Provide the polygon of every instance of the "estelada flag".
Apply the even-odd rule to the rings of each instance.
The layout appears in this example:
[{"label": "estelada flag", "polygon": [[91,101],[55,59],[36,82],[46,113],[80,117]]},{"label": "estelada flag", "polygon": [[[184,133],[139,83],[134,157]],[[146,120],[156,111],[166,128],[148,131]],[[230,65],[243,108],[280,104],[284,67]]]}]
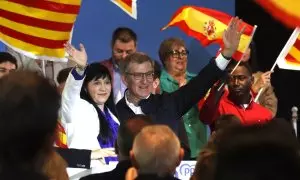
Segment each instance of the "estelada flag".
[{"label": "estelada flag", "polygon": [[278,64],[279,68],[293,70],[300,70],[300,28],[296,28],[293,33],[290,37],[288,41],[282,51],[278,57],[277,62],[277,66]]},{"label": "estelada flag", "polygon": [[278,20],[285,25],[289,27],[294,28],[298,26],[300,26],[300,1],[298,0],[254,0],[260,5],[276,19]]},{"label": "estelada flag", "polygon": [[73,26],[80,9],[81,0],[7,0],[0,0],[0,40],[5,44],[20,53],[29,57],[36,59],[59,61],[66,61],[65,54],[64,45],[70,38]]},{"label": "estelada flag", "polygon": [[136,1],[138,0],[110,0],[119,7],[130,16],[135,19],[137,19],[137,10]]},{"label": "estelada flag", "polygon": [[[222,36],[225,29],[226,30],[230,21],[233,17],[225,13],[212,9],[205,8],[201,7],[191,6],[183,6],[175,12],[169,23],[164,27],[163,26],[162,31],[171,26],[176,26],[180,28],[184,32],[188,35],[200,41],[200,42],[204,47],[212,43],[218,43],[222,48],[223,46]],[[243,54],[247,49],[252,39],[252,36],[254,31],[254,27],[244,22],[240,26],[241,29],[245,25],[245,30],[241,38],[239,46],[237,52],[234,54],[233,59],[240,60]]]}]

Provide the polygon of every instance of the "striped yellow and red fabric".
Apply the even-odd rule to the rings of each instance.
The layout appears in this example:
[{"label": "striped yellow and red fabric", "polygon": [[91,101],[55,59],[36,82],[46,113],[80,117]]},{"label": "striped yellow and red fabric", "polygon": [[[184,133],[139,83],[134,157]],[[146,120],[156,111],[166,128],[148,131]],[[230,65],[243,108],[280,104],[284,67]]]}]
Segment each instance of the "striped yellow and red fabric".
[{"label": "striped yellow and red fabric", "polygon": [[[171,26],[176,26],[180,28],[184,32],[188,35],[193,37],[200,41],[203,46],[206,46],[212,43],[218,43],[221,47],[223,46],[222,37],[224,31],[227,27],[232,17],[225,13],[212,9],[205,8],[201,7],[191,6],[183,6],[175,12],[169,23],[161,29],[163,30]],[[240,60],[243,54],[248,47],[252,39],[252,35],[254,27],[248,24],[244,23],[241,25],[241,29],[245,25],[245,29],[244,33],[241,37],[241,40],[237,51],[233,56],[235,60]]]},{"label": "striped yellow and red fabric", "polygon": [[135,19],[137,19],[137,10],[136,1],[138,0],[110,0],[124,11],[130,16]]},{"label": "striped yellow and red fabric", "polygon": [[283,54],[282,56],[280,55],[277,63],[279,67],[279,68],[293,70],[300,70],[300,28],[296,28],[290,38],[286,45],[283,49],[281,53]]},{"label": "striped yellow and red fabric", "polygon": [[0,0],[0,40],[5,44],[18,52],[35,59],[56,60],[66,60],[65,56],[64,43],[69,40],[72,31],[73,25],[80,10],[81,0]]},{"label": "striped yellow and red fabric", "polygon": [[299,35],[293,46],[291,48],[285,59],[286,59],[287,62],[292,64],[300,66],[300,35]]},{"label": "striped yellow and red fabric", "polygon": [[298,26],[300,26],[300,10],[299,12],[300,6],[300,1],[298,0],[256,0],[256,2],[260,5],[275,18],[285,25],[289,27],[294,28]]},{"label": "striped yellow and red fabric", "polygon": [[66,133],[64,128],[61,124],[59,120],[58,124],[57,129],[56,133],[57,131],[57,137],[55,143],[56,146],[62,148],[68,148],[67,143],[67,138]]}]

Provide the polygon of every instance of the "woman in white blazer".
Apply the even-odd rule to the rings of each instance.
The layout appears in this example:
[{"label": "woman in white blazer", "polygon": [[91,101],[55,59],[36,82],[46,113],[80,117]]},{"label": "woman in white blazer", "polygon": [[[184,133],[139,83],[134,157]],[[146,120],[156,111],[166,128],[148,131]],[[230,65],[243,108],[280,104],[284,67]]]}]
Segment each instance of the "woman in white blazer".
[{"label": "woman in white blazer", "polygon": [[[62,115],[62,123],[66,131],[68,148],[85,149],[95,151],[99,151],[102,157],[98,158],[104,160],[107,165],[110,160],[116,159],[116,157],[109,157],[114,147],[114,143],[117,137],[117,133],[119,125],[115,105],[113,100],[112,83],[111,76],[107,68],[99,63],[94,63],[87,66],[87,56],[83,45],[80,43],[80,50],[75,49],[72,45],[66,44],[66,50],[70,56],[69,59],[73,61],[77,64],[75,68],[70,73],[66,82],[62,95],[62,107],[61,111]],[[91,160],[91,167],[97,166],[100,161],[95,161]]]}]

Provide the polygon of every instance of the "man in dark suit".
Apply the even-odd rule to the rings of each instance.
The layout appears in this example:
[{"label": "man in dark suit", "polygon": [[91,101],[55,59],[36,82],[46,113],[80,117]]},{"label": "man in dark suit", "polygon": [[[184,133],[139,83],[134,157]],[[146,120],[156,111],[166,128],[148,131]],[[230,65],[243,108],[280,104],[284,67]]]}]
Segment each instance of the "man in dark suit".
[{"label": "man in dark suit", "polygon": [[125,175],[127,171],[132,165],[130,159],[130,151],[132,148],[133,142],[136,135],[140,132],[142,128],[151,124],[151,120],[150,117],[143,115],[134,115],[134,116],[130,118],[125,122],[121,123],[121,124],[118,131],[118,136],[116,146],[116,151],[118,155],[119,162],[114,170],[113,170],[109,172],[102,173],[89,175],[85,177],[81,178],[81,180],[95,180],[102,179],[115,180],[120,179],[124,180],[125,179]]},{"label": "man in dark suit", "polygon": [[202,98],[204,97],[209,88],[211,88],[215,82],[221,78],[224,70],[228,64],[231,57],[237,49],[243,29],[239,32],[240,21],[238,18],[234,18],[225,32],[223,37],[224,47],[221,54],[217,58],[213,60],[205,67],[201,71],[201,72],[186,85],[171,93],[166,93],[154,95],[150,93],[153,92],[154,68],[154,64],[150,57],[142,53],[135,53],[128,55],[121,65],[122,75],[122,79],[124,83],[128,88],[125,92],[124,97],[116,104],[120,122],[124,121],[134,114],[145,114],[150,116],[154,123],[167,125],[176,133],[177,137],[179,133],[179,121],[184,114]]}]

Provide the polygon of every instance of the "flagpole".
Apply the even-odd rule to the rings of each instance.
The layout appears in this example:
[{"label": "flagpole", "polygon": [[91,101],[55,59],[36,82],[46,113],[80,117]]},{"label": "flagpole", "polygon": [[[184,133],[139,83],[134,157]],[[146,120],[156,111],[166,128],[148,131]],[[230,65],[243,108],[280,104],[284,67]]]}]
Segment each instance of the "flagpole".
[{"label": "flagpole", "polygon": [[45,78],[46,76],[46,72],[45,67],[46,69],[45,61],[47,60],[42,60],[42,71]]},{"label": "flagpole", "polygon": [[[257,28],[257,25],[254,25],[251,35],[251,37],[249,43],[247,44],[247,48],[245,49],[248,49],[250,45],[250,44],[252,41]],[[247,51],[245,51],[242,56],[241,58],[233,69],[232,70],[230,74],[232,74],[234,72],[241,62],[241,59],[243,59],[244,55],[245,57],[245,52]],[[221,89],[225,84],[224,81],[218,89],[219,92]]]},{"label": "flagpole", "polygon": [[[280,60],[288,54],[290,48],[295,42],[300,32],[300,28],[298,26],[293,32],[289,39],[280,53],[273,65],[270,71],[273,72],[279,60]],[[259,92],[258,93],[255,98],[254,102],[257,102],[264,88],[260,88]]]}]

